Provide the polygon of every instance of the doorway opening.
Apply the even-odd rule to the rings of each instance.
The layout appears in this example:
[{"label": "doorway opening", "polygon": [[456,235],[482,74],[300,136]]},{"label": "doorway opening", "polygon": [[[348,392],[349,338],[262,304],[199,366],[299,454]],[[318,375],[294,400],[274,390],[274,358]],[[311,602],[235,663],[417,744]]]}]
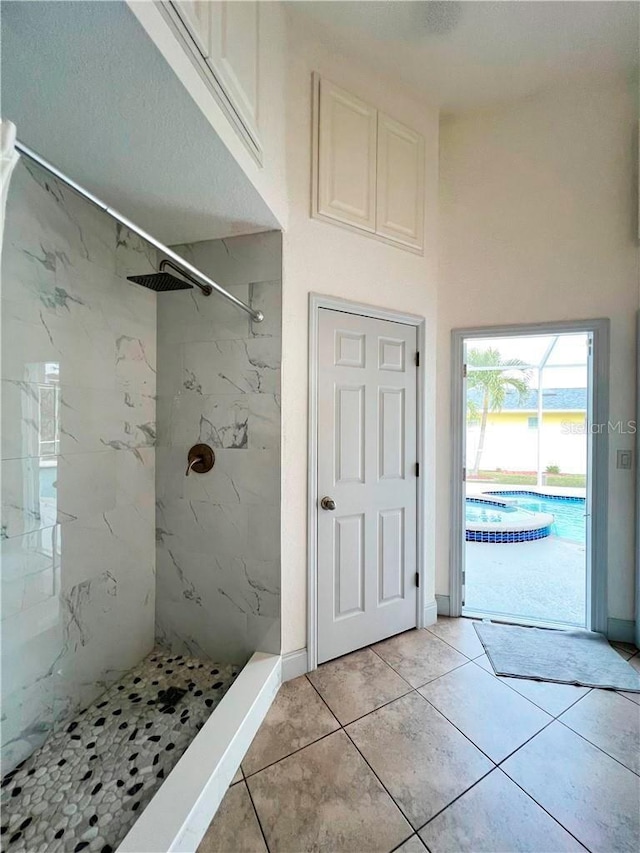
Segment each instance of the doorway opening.
[{"label": "doorway opening", "polygon": [[459,589],[459,615],[544,626],[594,628],[602,605],[601,558],[595,571],[594,546],[604,539],[606,470],[595,475],[595,450],[606,442],[606,430],[601,429],[605,401],[594,359],[596,340],[605,329],[595,323],[516,329],[462,330],[454,333],[454,350],[458,350],[461,374],[454,390],[457,400],[460,469],[454,487],[458,516],[453,535],[458,538],[458,565],[452,565]]}]

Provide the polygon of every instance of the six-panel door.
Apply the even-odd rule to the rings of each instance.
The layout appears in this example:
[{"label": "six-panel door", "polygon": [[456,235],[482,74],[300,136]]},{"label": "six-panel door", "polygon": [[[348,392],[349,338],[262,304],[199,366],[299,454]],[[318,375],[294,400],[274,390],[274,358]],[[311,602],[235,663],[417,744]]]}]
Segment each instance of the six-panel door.
[{"label": "six-panel door", "polygon": [[[416,572],[416,513],[417,509],[416,452],[416,329],[410,326],[320,308],[319,319],[318,450],[318,659],[320,663],[415,626],[417,613]],[[322,497],[335,501],[335,510],[321,508]]]}]

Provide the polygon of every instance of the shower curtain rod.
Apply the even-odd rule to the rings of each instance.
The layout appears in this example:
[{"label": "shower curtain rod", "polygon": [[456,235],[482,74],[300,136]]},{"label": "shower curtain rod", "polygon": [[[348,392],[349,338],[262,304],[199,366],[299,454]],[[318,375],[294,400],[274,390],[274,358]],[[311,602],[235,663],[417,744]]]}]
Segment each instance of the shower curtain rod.
[{"label": "shower curtain rod", "polygon": [[196,283],[205,295],[209,295],[214,291],[220,294],[246,312],[258,323],[263,321],[265,315],[260,311],[256,311],[230,293],[178,254],[101,200],[89,191],[67,176],[44,158],[16,139],[15,144],[16,150],[42,167],[66,184],[76,192],[91,202],[117,221],[155,247],[189,273],[201,280],[204,284]]}]

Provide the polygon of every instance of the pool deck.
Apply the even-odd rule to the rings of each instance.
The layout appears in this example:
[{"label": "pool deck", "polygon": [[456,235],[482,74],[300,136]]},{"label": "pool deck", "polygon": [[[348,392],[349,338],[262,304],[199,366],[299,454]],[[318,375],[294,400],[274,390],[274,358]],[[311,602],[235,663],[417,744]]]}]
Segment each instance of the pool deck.
[{"label": "pool deck", "polygon": [[[584,624],[586,601],[585,567],[586,553],[585,545],[552,536],[537,541],[508,544],[466,542],[466,585],[465,598],[466,606],[476,611],[508,617],[519,617],[547,622],[574,624]],[[479,497],[487,491],[512,491],[533,492],[543,495],[585,498],[585,489],[563,487],[516,485],[473,481],[467,484],[466,494],[470,497]]]}]

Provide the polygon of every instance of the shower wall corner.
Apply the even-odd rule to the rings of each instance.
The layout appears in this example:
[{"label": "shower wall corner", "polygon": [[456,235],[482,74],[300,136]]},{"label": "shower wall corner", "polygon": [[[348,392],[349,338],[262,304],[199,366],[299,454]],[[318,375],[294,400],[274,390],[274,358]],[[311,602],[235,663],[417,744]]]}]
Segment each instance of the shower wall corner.
[{"label": "shower wall corner", "polygon": [[[156,628],[158,642],[177,652],[202,656],[221,662],[244,664],[255,651],[280,654],[280,458],[281,429],[280,396],[282,297],[282,233],[273,231],[171,247],[241,300],[265,315],[260,324],[216,294],[206,297],[196,291],[167,293],[158,299],[158,362],[156,476],[157,528],[156,574]],[[210,473],[185,475],[188,449],[196,443],[209,444],[217,459]]]}]

